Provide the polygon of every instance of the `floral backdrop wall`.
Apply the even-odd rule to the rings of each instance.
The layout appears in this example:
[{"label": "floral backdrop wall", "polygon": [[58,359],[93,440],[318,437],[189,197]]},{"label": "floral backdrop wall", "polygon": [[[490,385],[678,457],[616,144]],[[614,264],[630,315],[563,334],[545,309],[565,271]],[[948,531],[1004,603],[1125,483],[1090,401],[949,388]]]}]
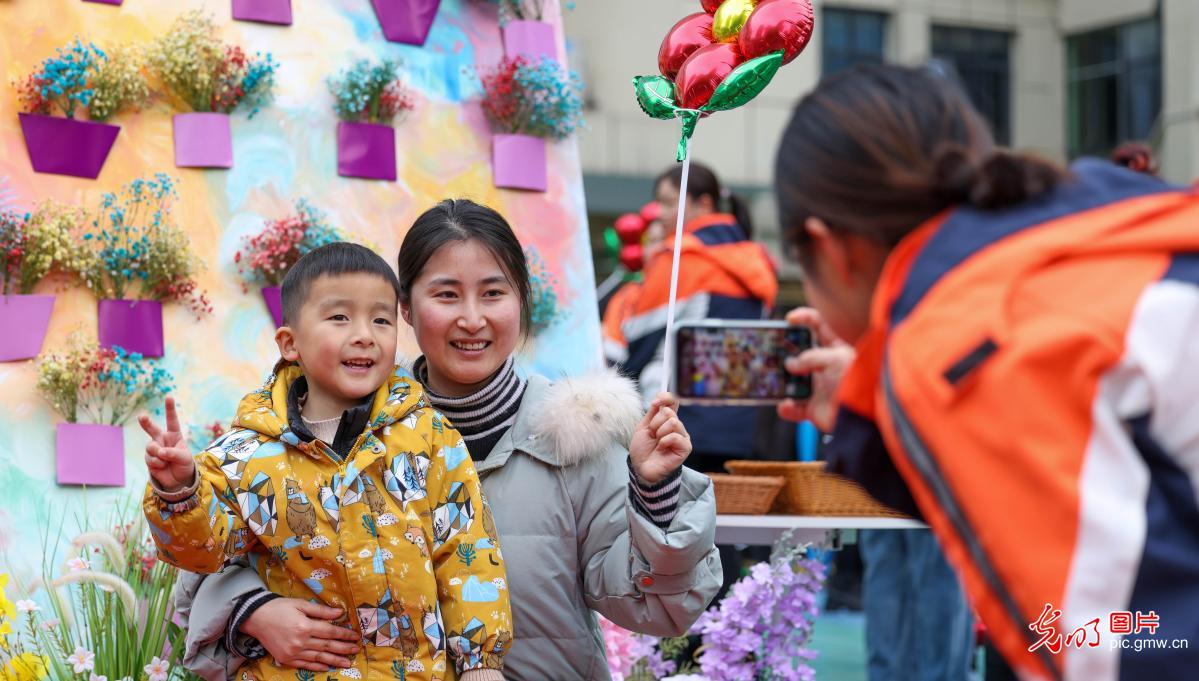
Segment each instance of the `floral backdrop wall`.
[{"label": "floral backdrop wall", "polygon": [[[239,396],[259,385],[277,357],[271,318],[261,296],[238,270],[235,255],[270,223],[295,215],[298,202],[306,201],[346,238],[370,245],[392,263],[407,228],[418,214],[443,197],[467,196],[504,212],[535,257],[539,283],[539,332],[523,350],[525,368],[554,376],[579,373],[599,364],[598,324],[577,145],[571,139],[548,143],[549,185],[545,193],[495,189],[491,169],[491,129],[482,109],[479,73],[500,63],[503,55],[498,10],[494,3],[443,0],[425,46],[386,42],[369,0],[297,0],[290,27],[231,20],[230,0],[125,0],[121,6],[72,0],[11,0],[0,3],[0,77],[0,207],[24,216],[48,201],[87,208],[102,206],[104,195],[161,172],[170,176],[176,196],[171,210],[174,223],[184,231],[200,267],[193,275],[196,291],[204,291],[211,313],[183,304],[164,305],[165,356],[159,363],[172,375],[183,416],[203,441],[214,422],[228,423]],[[157,92],[148,97],[130,73],[104,76],[124,80],[123,102],[97,103],[91,116],[122,127],[96,180],[33,172],[18,119],[26,80],[60,49],[93,44],[108,54],[126,55],[127,45],[151,47],[167,33],[178,16],[199,9],[214,22],[223,42],[251,55],[269,54],[274,64],[272,98],[232,112],[233,167],[226,169],[179,168],[175,164],[171,116],[181,111],[178,99]],[[143,437],[135,423],[124,429],[126,488],[58,486],[55,476],[55,424],[63,419],[39,393],[34,361],[0,362],[0,568],[23,580],[41,572],[44,542],[64,542],[76,534],[78,518],[107,516],[115,501],[126,499],[144,484]],[[336,106],[327,79],[360,60],[399,62],[398,72],[415,105],[395,121],[398,173],[395,182],[346,178],[338,175]],[[42,352],[63,349],[72,333],[97,334],[97,296],[70,277],[48,276],[33,291],[57,296]],[[556,26],[559,54],[563,53],[558,2],[545,0],[542,19]],[[401,329],[401,351],[416,352],[410,332]]]}]

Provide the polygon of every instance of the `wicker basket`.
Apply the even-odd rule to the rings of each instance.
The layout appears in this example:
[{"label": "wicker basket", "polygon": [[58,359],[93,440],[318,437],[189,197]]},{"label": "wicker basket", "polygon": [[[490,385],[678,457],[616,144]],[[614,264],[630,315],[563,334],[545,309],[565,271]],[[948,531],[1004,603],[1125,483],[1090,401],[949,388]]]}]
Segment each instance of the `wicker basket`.
[{"label": "wicker basket", "polygon": [[726,463],[726,468],[735,475],[750,476],[784,477],[787,482],[775,501],[771,512],[799,515],[820,516],[861,516],[906,517],[902,514],[878,502],[856,483],[839,475],[825,472],[825,462],[776,462],[735,460]]},{"label": "wicker basket", "polygon": [[716,474],[708,474],[713,481],[717,512],[723,514],[760,515],[768,512],[785,483],[784,477],[775,476],[755,476]]}]

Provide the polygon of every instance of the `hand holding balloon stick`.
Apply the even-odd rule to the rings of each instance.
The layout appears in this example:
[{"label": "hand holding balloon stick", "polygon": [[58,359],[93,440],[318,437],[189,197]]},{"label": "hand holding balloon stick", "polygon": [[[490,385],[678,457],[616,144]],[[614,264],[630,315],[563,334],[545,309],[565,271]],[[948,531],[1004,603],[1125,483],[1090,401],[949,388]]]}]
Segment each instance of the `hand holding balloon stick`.
[{"label": "hand holding balloon stick", "polygon": [[[690,142],[699,120],[713,113],[741,107],[762,92],[781,66],[792,61],[807,45],[814,27],[814,15],[810,0],[700,0],[703,11],[685,17],[672,28],[662,43],[659,54],[660,75],[635,77],[633,81],[639,105],[648,116],[663,120],[678,118],[683,122],[676,160],[683,163],[679,194],[681,199],[686,196],[690,163]],[[679,209],[676,225],[664,355],[663,392],[668,389],[673,359],[672,336],[685,211]]]}]

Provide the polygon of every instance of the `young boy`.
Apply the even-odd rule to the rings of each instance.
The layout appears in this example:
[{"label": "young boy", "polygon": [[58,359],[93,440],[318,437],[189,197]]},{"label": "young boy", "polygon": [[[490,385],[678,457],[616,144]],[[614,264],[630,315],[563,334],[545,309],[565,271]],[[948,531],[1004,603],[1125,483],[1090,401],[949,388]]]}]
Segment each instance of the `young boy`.
[{"label": "young boy", "polygon": [[[172,398],[167,398],[165,431],[143,415],[140,424],[151,438],[145,457],[152,479],[142,504],[162,559],[184,570],[216,573],[229,557],[246,553],[273,593],[322,603],[350,614],[341,622],[359,634],[361,644],[342,678],[454,679],[446,654],[463,681],[502,679],[502,661],[511,641],[511,616],[501,555],[475,471],[460,436],[428,405],[419,382],[396,366],[398,281],[386,262],[366,247],[336,242],[305,255],[286,276],[282,286],[283,326],[275,332],[282,359],[265,386],[242,399],[234,427],[194,459],[184,444]],[[312,679],[312,673],[282,668],[266,656],[242,667],[241,679]]]}]

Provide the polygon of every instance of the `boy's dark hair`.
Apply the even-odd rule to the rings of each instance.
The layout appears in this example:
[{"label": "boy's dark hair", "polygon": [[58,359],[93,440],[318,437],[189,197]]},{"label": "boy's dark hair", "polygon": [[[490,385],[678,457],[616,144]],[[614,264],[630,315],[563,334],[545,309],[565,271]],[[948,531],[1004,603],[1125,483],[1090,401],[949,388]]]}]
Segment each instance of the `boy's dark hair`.
[{"label": "boy's dark hair", "polygon": [[408,303],[412,286],[433,254],[447,243],[477,240],[493,255],[510,279],[520,301],[522,333],[528,334],[531,324],[531,290],[529,269],[521,244],[507,221],[496,210],[467,199],[447,199],[429,209],[417,218],[402,242],[397,261],[401,302]]},{"label": "boy's dark hair", "polygon": [[285,276],[281,286],[281,302],[283,322],[286,326],[296,322],[312,283],[322,276],[332,276],[362,273],[377,275],[385,280],[395,291],[397,302],[400,298],[400,285],[393,270],[383,258],[364,246],[347,242],[335,242],[318,248],[301,257]]}]

